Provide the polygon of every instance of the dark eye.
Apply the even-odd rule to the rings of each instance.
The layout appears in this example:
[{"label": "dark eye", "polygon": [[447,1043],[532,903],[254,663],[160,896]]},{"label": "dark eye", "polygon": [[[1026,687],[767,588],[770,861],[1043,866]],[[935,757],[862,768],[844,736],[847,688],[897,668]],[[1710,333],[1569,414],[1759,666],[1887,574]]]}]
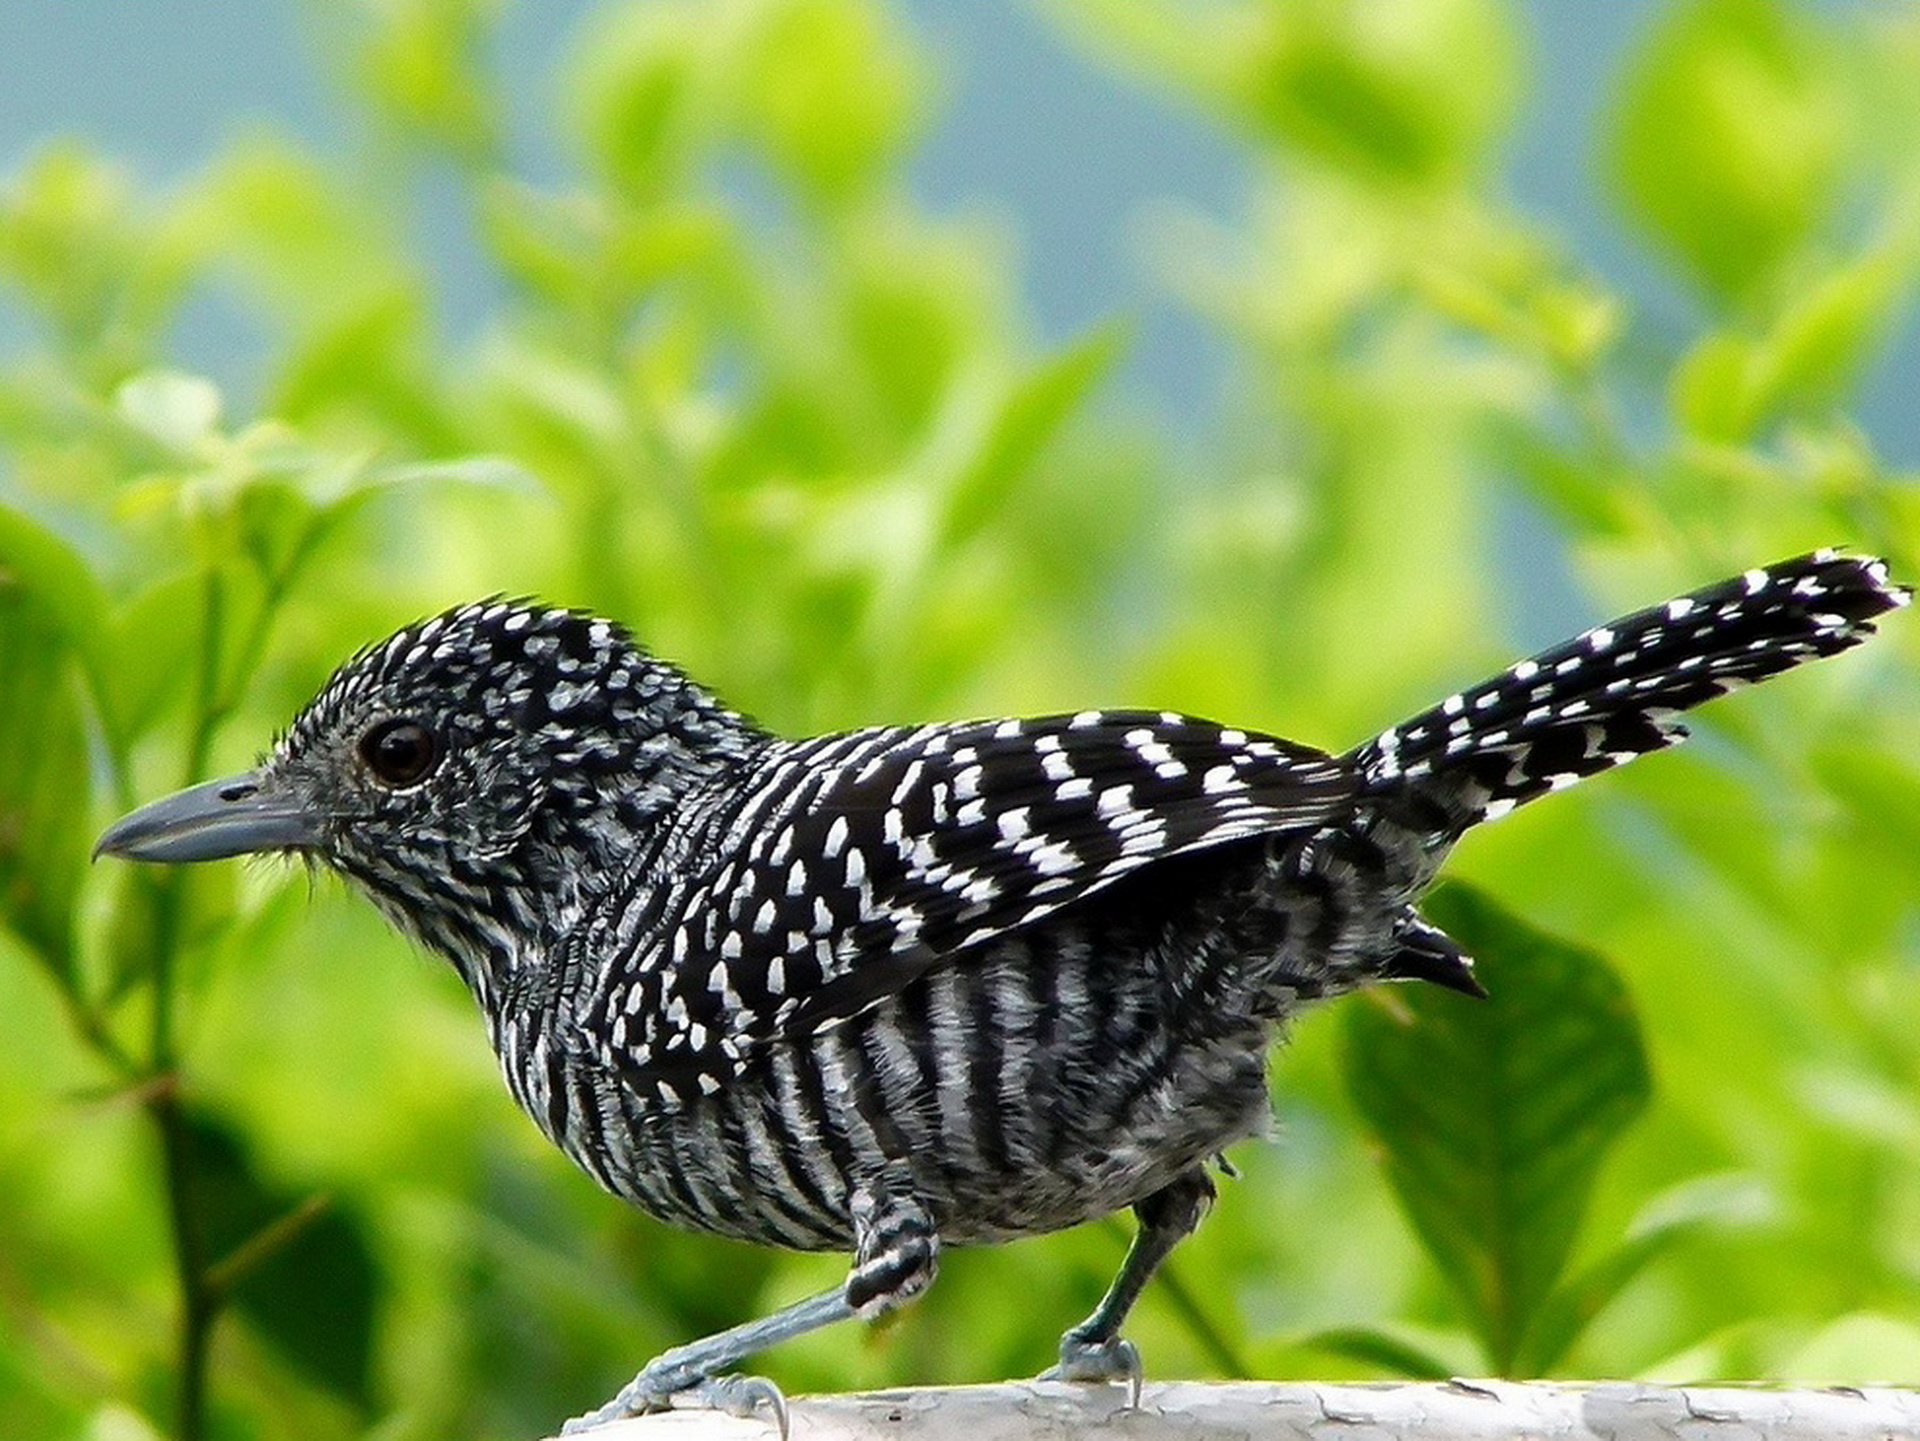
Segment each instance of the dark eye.
[{"label": "dark eye", "polygon": [[384,720],[369,729],[361,739],[359,749],[361,757],[379,780],[388,785],[398,787],[413,784],[425,776],[438,758],[438,744],[432,731],[417,721],[404,718]]}]

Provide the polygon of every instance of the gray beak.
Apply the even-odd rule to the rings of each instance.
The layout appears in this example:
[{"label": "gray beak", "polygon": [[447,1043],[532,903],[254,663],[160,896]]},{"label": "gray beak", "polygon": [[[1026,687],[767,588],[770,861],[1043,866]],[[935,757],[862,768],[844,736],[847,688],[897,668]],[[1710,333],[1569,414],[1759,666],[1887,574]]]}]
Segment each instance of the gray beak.
[{"label": "gray beak", "polygon": [[256,772],[194,786],[153,802],[114,822],[97,841],[93,855],[111,854],[144,861],[183,862],[211,860],[249,853],[311,847],[319,838],[298,803],[263,790]]}]

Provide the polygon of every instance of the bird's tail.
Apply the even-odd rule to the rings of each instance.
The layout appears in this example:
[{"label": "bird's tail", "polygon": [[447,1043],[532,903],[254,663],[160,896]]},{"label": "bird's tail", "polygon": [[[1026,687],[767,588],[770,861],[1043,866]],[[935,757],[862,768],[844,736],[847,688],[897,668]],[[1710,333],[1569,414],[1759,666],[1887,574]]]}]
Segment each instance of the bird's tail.
[{"label": "bird's tail", "polygon": [[1823,550],[1735,577],[1610,622],[1521,662],[1378,735],[1349,754],[1365,790],[1375,794],[1398,792],[1432,812],[1433,831],[1450,840],[1470,825],[1686,737],[1675,715],[1734,688],[1857,645],[1874,631],[1873,619],[1910,601],[1910,590],[1890,582],[1884,561]]}]

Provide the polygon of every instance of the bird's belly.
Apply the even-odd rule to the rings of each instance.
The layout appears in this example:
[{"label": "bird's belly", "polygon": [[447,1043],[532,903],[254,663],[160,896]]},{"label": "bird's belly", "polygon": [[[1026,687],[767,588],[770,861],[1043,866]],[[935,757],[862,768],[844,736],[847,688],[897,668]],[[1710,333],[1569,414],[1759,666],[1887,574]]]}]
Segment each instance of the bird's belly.
[{"label": "bird's belly", "polygon": [[880,1174],[908,1183],[950,1243],[997,1241],[1063,1228],[1128,1206],[1267,1124],[1266,1060],[1272,1019],[1172,995],[1164,971],[1137,961],[1116,962],[1094,937],[1060,926],[1010,939],[973,960],[936,969],[864,1014],[826,1030],[770,1045],[718,1093],[685,1106],[664,1106],[619,1077],[600,1077],[589,1122],[556,1139],[607,1188],[672,1224],[801,1249],[846,1249],[852,1242],[847,1200],[854,1185]]}]

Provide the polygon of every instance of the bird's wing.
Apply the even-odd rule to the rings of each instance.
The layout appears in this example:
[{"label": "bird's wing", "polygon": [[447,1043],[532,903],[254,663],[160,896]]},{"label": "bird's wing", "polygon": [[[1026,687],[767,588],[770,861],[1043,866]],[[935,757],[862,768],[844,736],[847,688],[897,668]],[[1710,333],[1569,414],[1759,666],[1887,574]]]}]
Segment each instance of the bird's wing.
[{"label": "bird's wing", "polygon": [[760,1040],[804,1032],[856,1014],[907,985],[936,962],[1051,914],[1157,859],[1275,831],[1321,824],[1352,798],[1350,772],[1343,763],[1307,747],[1170,713],[1100,711],[1041,718],[864,730],[775,745],[761,757],[722,827],[700,848],[723,859],[679,896],[670,942],[634,1015],[650,1018],[626,1048],[657,1074],[721,1080]]}]

